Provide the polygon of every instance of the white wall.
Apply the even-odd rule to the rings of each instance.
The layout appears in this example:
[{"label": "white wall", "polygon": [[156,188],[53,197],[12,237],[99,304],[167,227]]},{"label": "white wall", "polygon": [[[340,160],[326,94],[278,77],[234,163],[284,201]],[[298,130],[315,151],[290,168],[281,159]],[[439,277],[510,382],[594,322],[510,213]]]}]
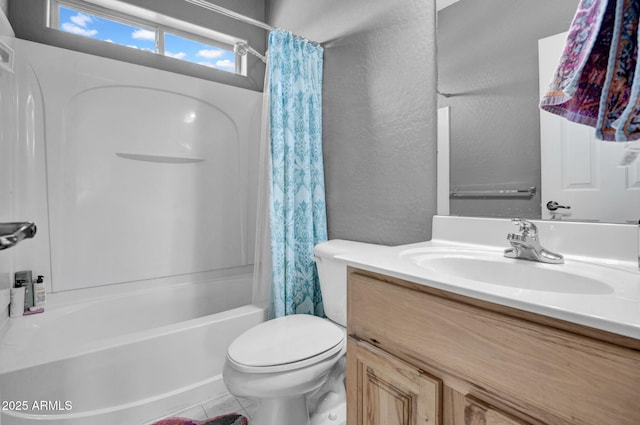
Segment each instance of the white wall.
[{"label": "white wall", "polygon": [[21,215],[34,219],[39,226],[39,235],[15,257],[15,266],[49,276],[50,290],[57,291],[183,275],[185,280],[196,279],[199,273],[248,265],[253,263],[257,148],[259,136],[261,93],[136,65],[16,39],[19,117],[16,181],[16,202]]}]

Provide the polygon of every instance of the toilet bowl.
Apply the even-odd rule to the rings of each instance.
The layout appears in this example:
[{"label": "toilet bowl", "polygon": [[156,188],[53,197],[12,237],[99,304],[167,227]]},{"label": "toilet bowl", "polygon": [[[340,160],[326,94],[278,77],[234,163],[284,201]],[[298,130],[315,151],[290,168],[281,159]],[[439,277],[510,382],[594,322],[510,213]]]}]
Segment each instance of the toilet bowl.
[{"label": "toilet bowl", "polygon": [[[311,395],[321,388],[335,365],[344,367],[344,361],[340,362],[346,352],[346,265],[334,258],[338,255],[365,245],[356,242],[333,240],[316,245],[314,251],[320,282],[326,319],[304,314],[286,316],[267,321],[248,330],[233,341],[228,350],[223,371],[223,378],[229,392],[236,396],[250,399],[255,403],[256,409],[251,419],[251,425],[305,425],[310,423],[308,403]],[[333,397],[324,398],[325,403],[336,398],[343,399],[335,402],[344,408],[344,389],[330,392]]]},{"label": "toilet bowl", "polygon": [[253,400],[257,405],[251,421],[252,425],[278,424],[283,425],[301,425],[309,423],[307,397],[322,386],[332,368],[346,352],[345,330],[327,320],[308,315],[293,315],[279,318],[265,322],[249,330],[235,340],[229,348],[222,376],[231,394]]}]

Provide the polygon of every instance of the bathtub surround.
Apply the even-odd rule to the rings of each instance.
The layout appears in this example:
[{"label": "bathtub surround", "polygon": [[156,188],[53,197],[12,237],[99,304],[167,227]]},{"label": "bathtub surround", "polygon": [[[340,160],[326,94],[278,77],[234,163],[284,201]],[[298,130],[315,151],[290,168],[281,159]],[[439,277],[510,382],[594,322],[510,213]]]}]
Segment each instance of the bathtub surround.
[{"label": "bathtub surround", "polygon": [[316,244],[327,240],[327,230],[322,147],[322,76],[323,48],[283,30],[273,30],[269,37],[269,76],[271,169],[270,223],[271,236],[272,304],[269,316],[279,317],[291,314],[313,314],[322,317],[324,313],[316,268],[313,259],[313,249]]},{"label": "bathtub surround", "polygon": [[22,40],[16,40],[21,55],[15,64],[19,72],[20,138],[15,150],[21,165],[17,167],[15,183],[16,214],[32,217],[39,227],[38,236],[24,244],[14,253],[16,270],[28,269],[51,278],[49,290],[58,291],[183,275],[186,281],[208,271],[247,266],[253,263],[257,177],[257,156],[261,93]]},{"label": "bathtub surround", "polygon": [[[47,27],[45,21],[48,0],[3,0],[9,2],[9,17],[18,37],[28,40],[73,50],[183,74],[257,91],[262,91],[265,68],[263,62],[248,54],[248,76],[244,77],[227,72],[186,62],[163,56],[74,35],[56,30]],[[253,47],[262,52],[266,42],[266,32],[259,28],[240,23],[232,19],[203,9],[197,6],[181,1],[135,0],[125,0],[126,3],[188,22],[246,40]],[[216,4],[258,20],[264,20],[264,0],[247,0],[239,2],[232,0],[216,0]]]},{"label": "bathtub surround", "polygon": [[286,28],[295,33],[323,44],[325,50],[323,100],[323,140],[329,237],[386,244],[398,244],[430,239],[431,219],[436,210],[436,180],[435,7],[432,1],[403,0],[398,2],[383,0],[356,0],[347,2],[336,0],[323,0],[311,3],[292,0],[273,0],[268,3],[268,22],[273,26]]},{"label": "bathtub surround", "polygon": [[[0,222],[13,222],[18,220],[14,214],[12,196],[14,142],[16,138],[16,127],[14,123],[16,112],[15,101],[15,74],[0,69]],[[21,246],[16,248],[0,251],[0,339],[8,319],[9,289],[13,281],[13,274],[14,270],[13,263],[14,249],[21,249]],[[3,9],[0,13],[0,40],[11,48],[14,44],[13,31],[6,17],[3,12],[6,11],[6,2],[3,2]]]},{"label": "bathtub surround", "polygon": [[[5,95],[5,73],[0,72],[0,99],[9,110],[0,120],[12,118],[11,124],[1,126],[0,161],[7,161],[9,168],[0,167],[0,199],[0,211],[38,222],[38,236],[0,254],[1,274],[27,269],[51,278],[46,313],[0,322],[0,391],[4,400],[71,400],[73,412],[51,412],[50,425],[86,424],[98,425],[150,423],[226,391],[220,375],[226,347],[239,333],[264,321],[264,310],[251,304],[251,278],[216,287],[216,278],[251,272],[254,245],[259,127],[261,93],[142,66],[16,39],[16,71]],[[28,425],[37,420],[19,412],[2,412],[2,423]],[[195,293],[194,288],[220,291]]]}]

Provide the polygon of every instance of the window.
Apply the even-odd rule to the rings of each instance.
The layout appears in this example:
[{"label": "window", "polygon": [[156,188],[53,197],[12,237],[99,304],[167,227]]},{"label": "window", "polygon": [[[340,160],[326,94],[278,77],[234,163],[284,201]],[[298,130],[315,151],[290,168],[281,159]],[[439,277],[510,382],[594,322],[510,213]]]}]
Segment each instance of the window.
[{"label": "window", "polygon": [[60,5],[59,8],[59,24],[57,28],[63,31],[104,41],[158,53],[155,30],[149,27],[135,26],[105,18]]},{"label": "window", "polygon": [[236,56],[234,52],[214,47],[198,41],[167,32],[165,32],[164,39],[165,55],[195,63],[231,72],[236,72]]},{"label": "window", "polygon": [[[246,75],[246,58],[235,53],[233,47],[235,43],[244,41],[211,30],[144,10],[138,7],[115,1],[108,3],[120,8],[109,9],[79,0],[50,0],[49,19],[49,26],[62,31],[128,47],[143,50],[241,75]],[[143,16],[148,14],[148,20]]]}]

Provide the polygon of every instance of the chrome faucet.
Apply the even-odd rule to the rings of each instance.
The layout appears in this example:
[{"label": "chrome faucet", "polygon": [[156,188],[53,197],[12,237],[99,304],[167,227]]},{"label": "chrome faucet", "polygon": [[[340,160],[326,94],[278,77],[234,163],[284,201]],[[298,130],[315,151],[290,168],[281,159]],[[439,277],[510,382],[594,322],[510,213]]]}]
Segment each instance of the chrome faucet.
[{"label": "chrome faucet", "polygon": [[0,250],[6,249],[12,247],[24,239],[29,238],[33,238],[37,230],[36,225],[32,222],[11,222],[9,223],[0,223]]},{"label": "chrome faucet", "polygon": [[519,227],[519,233],[512,233],[508,234],[507,239],[510,243],[512,247],[504,250],[504,256],[508,258],[521,259],[546,263],[559,264],[564,263],[563,256],[549,251],[542,247],[538,239],[538,231],[535,224],[525,219],[519,218],[513,218],[512,222]]}]

